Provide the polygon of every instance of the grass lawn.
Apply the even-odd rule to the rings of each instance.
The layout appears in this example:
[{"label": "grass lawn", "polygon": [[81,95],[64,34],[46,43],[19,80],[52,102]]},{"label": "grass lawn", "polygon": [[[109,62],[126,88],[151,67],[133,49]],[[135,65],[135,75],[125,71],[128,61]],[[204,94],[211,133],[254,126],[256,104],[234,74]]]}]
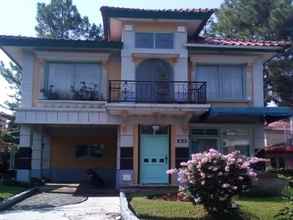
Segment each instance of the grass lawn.
[{"label": "grass lawn", "polygon": [[25,190],[27,188],[18,186],[12,186],[0,184],[0,198],[4,198],[4,199],[21,192]]},{"label": "grass lawn", "polygon": [[[207,217],[207,214],[201,205],[195,206],[188,202],[165,201],[163,200],[153,200],[142,197],[135,197],[130,201],[131,205],[135,211],[138,216],[145,219],[178,220],[195,220],[193,219],[201,220],[212,220],[212,218]],[[242,198],[236,201],[240,206],[241,212],[243,212],[245,217],[239,218],[231,218],[235,219],[268,220],[273,220],[275,214],[277,214],[279,210],[287,205],[287,201],[277,197],[275,198]]]}]

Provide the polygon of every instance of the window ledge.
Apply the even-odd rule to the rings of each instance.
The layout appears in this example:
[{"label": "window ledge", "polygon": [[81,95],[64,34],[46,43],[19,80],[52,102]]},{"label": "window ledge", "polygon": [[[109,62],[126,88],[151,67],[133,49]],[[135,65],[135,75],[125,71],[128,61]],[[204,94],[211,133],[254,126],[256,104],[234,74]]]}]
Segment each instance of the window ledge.
[{"label": "window ledge", "polygon": [[39,100],[40,102],[55,103],[86,103],[90,104],[95,103],[106,103],[106,101],[96,101],[92,100],[94,101],[88,100],[67,100],[57,99],[59,100],[55,99],[57,100],[51,99],[44,99],[40,98]]},{"label": "window ledge", "polygon": [[67,108],[74,109],[80,108],[87,109],[100,108],[104,108],[106,101],[96,101],[78,100],[55,100],[39,99],[39,107],[48,108],[59,108],[69,109]]}]

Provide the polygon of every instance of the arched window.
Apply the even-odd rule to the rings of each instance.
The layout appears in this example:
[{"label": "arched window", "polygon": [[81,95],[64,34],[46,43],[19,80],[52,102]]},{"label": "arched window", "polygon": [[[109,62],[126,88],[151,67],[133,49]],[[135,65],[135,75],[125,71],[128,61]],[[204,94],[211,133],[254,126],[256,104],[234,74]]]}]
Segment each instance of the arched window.
[{"label": "arched window", "polygon": [[136,72],[136,100],[142,102],[169,102],[174,96],[174,86],[172,85],[173,77],[173,69],[171,65],[167,62],[161,59],[147,59],[137,65]]}]

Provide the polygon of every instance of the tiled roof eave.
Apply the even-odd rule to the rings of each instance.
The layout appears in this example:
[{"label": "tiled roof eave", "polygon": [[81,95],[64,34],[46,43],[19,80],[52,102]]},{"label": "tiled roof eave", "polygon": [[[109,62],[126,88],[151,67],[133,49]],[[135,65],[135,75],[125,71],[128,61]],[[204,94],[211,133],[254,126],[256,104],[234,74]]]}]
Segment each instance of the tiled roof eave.
[{"label": "tiled roof eave", "polygon": [[81,49],[115,49],[120,50],[122,47],[122,42],[101,41],[95,40],[96,41],[86,40],[74,40],[54,39],[50,39],[33,37],[13,36],[0,35],[0,47],[9,46],[21,47],[28,48],[30,47],[35,48],[48,48]]},{"label": "tiled roof eave", "polygon": [[195,49],[212,50],[251,50],[256,50],[271,52],[283,50],[284,48],[280,46],[247,46],[229,45],[222,45],[208,44],[192,43],[188,43],[184,45],[191,50]]}]

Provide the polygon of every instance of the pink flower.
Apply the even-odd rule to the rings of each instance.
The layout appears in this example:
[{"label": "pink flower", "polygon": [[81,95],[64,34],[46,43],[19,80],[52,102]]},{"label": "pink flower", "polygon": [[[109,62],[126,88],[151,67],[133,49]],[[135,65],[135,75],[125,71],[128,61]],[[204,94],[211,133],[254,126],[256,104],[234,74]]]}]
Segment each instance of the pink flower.
[{"label": "pink flower", "polygon": [[256,177],[257,175],[255,172],[251,171],[249,171],[248,175],[252,177]]},{"label": "pink flower", "polygon": [[230,184],[226,183],[224,183],[223,185],[222,183],[222,188],[226,188],[230,187]]}]

